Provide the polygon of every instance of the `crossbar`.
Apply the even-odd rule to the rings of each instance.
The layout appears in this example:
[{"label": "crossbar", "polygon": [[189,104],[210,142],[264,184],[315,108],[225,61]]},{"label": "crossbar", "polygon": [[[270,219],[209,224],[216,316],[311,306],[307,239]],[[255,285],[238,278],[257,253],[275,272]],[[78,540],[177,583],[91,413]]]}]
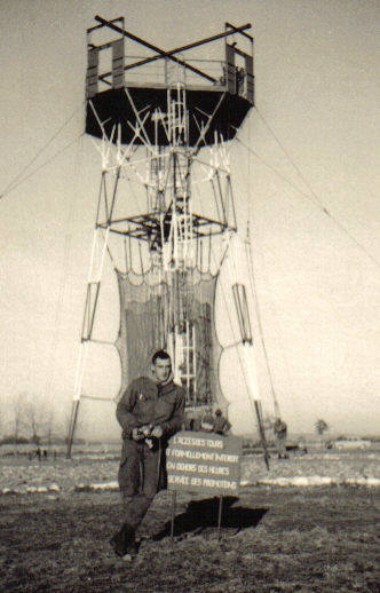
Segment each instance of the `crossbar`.
[{"label": "crossbar", "polygon": [[141,66],[159,59],[172,56],[179,52],[183,52],[220,39],[227,37],[236,33],[236,32],[243,33],[246,29],[251,28],[251,24],[247,23],[246,25],[243,25],[237,28],[234,27],[233,30],[228,31],[191,43],[187,45],[176,48],[155,56],[136,62],[125,67],[125,70],[131,69],[136,67]]},{"label": "crossbar", "polygon": [[[241,27],[236,27],[230,23],[226,21],[225,26],[230,28],[233,29],[232,33],[240,33],[245,37],[251,41],[253,41],[253,37],[250,35],[244,32],[244,30],[241,30]],[[250,26],[251,28],[251,25]]]},{"label": "crossbar", "polygon": [[136,42],[160,54],[160,57],[166,57],[171,60],[177,63],[190,70],[196,74],[208,80],[213,83],[215,83],[216,79],[210,76],[197,68],[196,68],[177,58],[173,55],[166,55],[167,53],[162,49],[123,29],[104,19],[98,15],[96,15],[95,20],[117,32],[122,34],[126,37],[131,39]]}]

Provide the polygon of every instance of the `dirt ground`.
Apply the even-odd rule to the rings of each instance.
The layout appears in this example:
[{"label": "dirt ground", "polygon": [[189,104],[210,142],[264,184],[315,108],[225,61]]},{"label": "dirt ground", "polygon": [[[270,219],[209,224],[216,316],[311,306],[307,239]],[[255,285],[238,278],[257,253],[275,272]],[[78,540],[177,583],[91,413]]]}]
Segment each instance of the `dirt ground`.
[{"label": "dirt ground", "polygon": [[220,537],[216,528],[218,499],[191,500],[188,494],[178,495],[174,541],[170,537],[171,493],[160,493],[145,520],[141,534],[143,538],[137,559],[131,566],[114,556],[108,541],[121,519],[118,492],[73,492],[65,494],[31,495],[9,495],[0,497],[0,591],[30,593],[113,593],[124,592],[145,593],[278,593],[376,593],[380,590],[379,489],[343,486],[339,487],[287,488],[261,486],[242,489],[240,499],[228,498],[224,500],[223,526]]}]

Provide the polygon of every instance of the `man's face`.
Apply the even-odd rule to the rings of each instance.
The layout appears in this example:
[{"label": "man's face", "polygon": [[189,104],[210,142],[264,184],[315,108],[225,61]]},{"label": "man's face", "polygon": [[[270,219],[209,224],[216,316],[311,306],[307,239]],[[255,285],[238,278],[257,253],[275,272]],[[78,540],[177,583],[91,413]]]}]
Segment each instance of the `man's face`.
[{"label": "man's face", "polygon": [[152,364],[152,370],[153,374],[159,383],[164,383],[168,379],[171,372],[171,359],[163,359],[157,358],[154,364]]}]

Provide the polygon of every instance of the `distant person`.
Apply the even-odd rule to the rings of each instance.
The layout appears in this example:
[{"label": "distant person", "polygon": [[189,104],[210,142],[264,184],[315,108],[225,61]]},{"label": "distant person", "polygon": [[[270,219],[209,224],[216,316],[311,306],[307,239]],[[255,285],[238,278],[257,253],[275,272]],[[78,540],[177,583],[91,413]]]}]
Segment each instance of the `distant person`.
[{"label": "distant person", "polygon": [[184,422],[185,390],[174,383],[170,355],[161,349],[153,355],[151,369],[152,377],[139,377],[129,385],[119,401],[116,413],[117,419],[122,428],[123,444],[118,479],[123,502],[124,522],[121,528],[110,540],[116,554],[131,561],[137,550],[136,541],[136,532],[158,491],[166,486],[165,480],[166,475],[165,452],[169,438],[181,429]]},{"label": "distant person", "polygon": [[195,418],[189,418],[185,420],[185,430],[194,431],[195,431]]},{"label": "distant person", "polygon": [[36,451],[36,457],[37,457],[40,462],[41,460],[41,450],[39,446]]},{"label": "distant person", "polygon": [[245,68],[241,68],[237,67],[236,70],[236,82],[237,94],[242,95],[243,95],[244,91],[244,84],[246,72],[245,74]]},{"label": "distant person", "polygon": [[193,431],[200,431],[201,419],[197,417],[190,417],[186,418],[185,417],[185,422],[183,428],[184,430]]},{"label": "distant person", "polygon": [[213,432],[220,435],[225,435],[230,431],[231,427],[231,425],[229,421],[225,417],[220,409],[215,410],[215,416],[213,420]]},{"label": "distant person", "polygon": [[273,426],[276,443],[276,446],[279,459],[288,459],[288,456],[286,452],[287,427],[287,425],[281,418],[277,418]]}]

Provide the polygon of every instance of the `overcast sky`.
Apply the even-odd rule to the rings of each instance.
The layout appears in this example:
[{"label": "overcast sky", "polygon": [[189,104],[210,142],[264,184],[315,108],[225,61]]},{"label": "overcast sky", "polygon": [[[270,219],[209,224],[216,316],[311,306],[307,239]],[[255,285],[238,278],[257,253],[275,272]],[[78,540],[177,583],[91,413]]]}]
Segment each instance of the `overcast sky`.
[{"label": "overcast sky", "polygon": [[[241,227],[250,213],[257,291],[271,370],[281,409],[291,432],[312,431],[316,419],[323,418],[336,433],[379,433],[380,274],[379,129],[379,51],[380,3],[375,0],[303,0],[189,1],[167,0],[142,1],[0,0],[1,107],[0,112],[1,155],[0,164],[0,329],[0,395],[2,415],[10,418],[14,400],[25,391],[56,410],[56,419],[66,418],[73,390],[101,163],[92,142],[83,135],[86,55],[86,30],[97,13],[109,19],[123,15],[129,30],[166,49],[223,31],[225,20],[237,24],[252,23],[255,40],[256,109],[251,112],[239,137],[251,152],[238,143],[232,148],[231,161]],[[80,427],[88,435],[116,434],[112,404],[104,404],[95,411],[85,404]],[[105,394],[115,395],[119,384],[118,357],[113,353],[106,359],[107,372],[96,378]],[[252,425],[244,393],[240,393],[241,405],[233,414],[234,426],[247,433]],[[269,401],[269,385],[262,352],[258,343],[257,363],[263,402]],[[237,388],[230,380],[235,355],[231,351],[222,365],[222,379],[226,391]],[[117,311],[117,301],[111,279],[110,302]],[[117,331],[117,313],[110,329]]]}]

